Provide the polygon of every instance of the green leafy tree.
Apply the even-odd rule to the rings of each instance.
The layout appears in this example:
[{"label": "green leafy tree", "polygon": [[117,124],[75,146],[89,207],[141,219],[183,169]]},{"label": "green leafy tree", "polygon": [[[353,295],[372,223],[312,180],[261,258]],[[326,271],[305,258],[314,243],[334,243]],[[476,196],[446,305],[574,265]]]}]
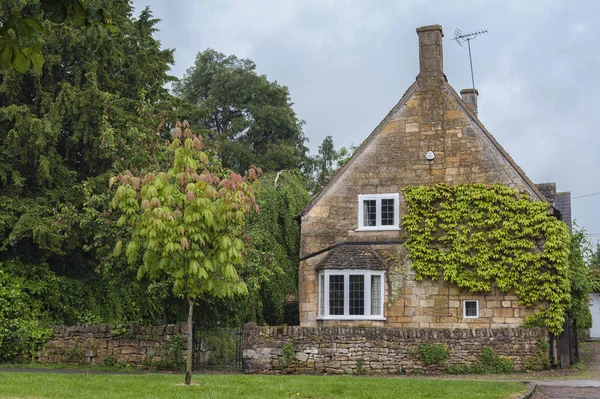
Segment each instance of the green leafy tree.
[{"label": "green leafy tree", "polygon": [[334,174],[352,158],[356,147],[352,146],[350,150],[344,146],[336,151],[332,136],[326,136],[321,144],[318,148],[318,154],[311,159],[310,168],[306,174],[311,177],[308,181],[308,186],[311,192],[316,193],[322,188],[328,178]]},{"label": "green leafy tree", "polygon": [[570,314],[577,328],[591,328],[592,324],[592,318],[589,306],[589,295],[592,290],[590,278],[590,270],[586,260],[590,258],[591,250],[591,246],[585,229],[579,228],[575,225],[571,235],[571,246],[570,250],[569,261],[571,268],[571,293],[572,297]]},{"label": "green leafy tree", "polygon": [[248,59],[239,59],[234,56],[228,56],[211,49],[197,54],[194,65],[187,70],[182,80],[175,84],[175,92],[192,106],[188,119],[205,131],[210,140],[220,145],[220,152],[224,166],[239,172],[245,170],[252,164],[260,165],[265,172],[299,168],[307,161],[304,135],[302,131],[302,123],[293,110],[288,88],[277,83],[268,81],[266,75],[257,75],[255,63]]},{"label": "green leafy tree", "polygon": [[[300,233],[296,217],[305,207],[310,198],[303,178],[298,170],[266,174],[260,178],[261,189],[257,196],[257,201],[261,210],[260,214],[254,214],[249,223],[248,229],[251,239],[251,255],[247,261],[250,271],[248,279],[254,283],[249,286],[261,311],[255,316],[255,321],[273,325],[298,325],[298,303],[297,298]],[[256,270],[265,272],[256,274]]]},{"label": "green leafy tree", "polygon": [[[96,49],[114,53],[117,57],[121,54],[111,41],[110,34],[115,33],[117,28],[112,21],[110,13],[105,9],[88,5],[86,1],[80,0],[49,0],[27,1],[7,0],[0,7],[0,69],[14,69],[22,73],[28,72],[31,64],[36,68],[40,69],[45,61],[41,52],[48,23],[64,24],[63,23],[84,27],[87,36],[101,38],[101,45]],[[50,22],[44,24],[45,20]]]},{"label": "green leafy tree", "polygon": [[44,65],[39,69],[31,68],[25,73],[0,68],[0,153],[0,259],[14,278],[20,278],[54,323],[101,322],[121,322],[123,318],[150,319],[156,317],[155,303],[148,303],[147,287],[120,282],[132,280],[123,278],[137,272],[108,256],[114,246],[114,221],[99,216],[111,211],[107,185],[110,175],[125,169],[142,170],[159,163],[162,152],[160,145],[171,127],[162,120],[175,120],[172,111],[177,105],[163,86],[172,79],[167,73],[173,61],[173,51],[161,49],[160,44],[152,35],[157,21],[146,8],[134,19],[130,2],[126,0],[103,1],[91,0],[86,4],[109,11],[119,29],[110,38],[125,51],[122,61],[96,50],[103,38],[86,36],[86,25],[44,23]]},{"label": "green leafy tree", "polygon": [[[247,287],[235,268],[243,264],[243,254],[245,246],[243,240],[244,226],[252,211],[258,210],[252,183],[256,180],[260,171],[254,168],[249,170],[246,178],[221,168],[219,164],[204,148],[201,138],[190,131],[188,123],[176,124],[171,145],[172,165],[166,170],[156,170],[138,178],[127,171],[110,182],[119,182],[112,204],[121,214],[118,224],[131,226],[131,236],[126,251],[130,263],[136,264],[140,258],[142,263],[138,271],[138,279],[146,276],[155,279],[165,275],[171,279],[175,293],[188,299],[188,335],[186,384],[190,384],[193,341],[192,327],[194,306],[199,295],[230,297],[247,293]],[[115,247],[115,255],[121,251],[122,244],[120,240]]]}]

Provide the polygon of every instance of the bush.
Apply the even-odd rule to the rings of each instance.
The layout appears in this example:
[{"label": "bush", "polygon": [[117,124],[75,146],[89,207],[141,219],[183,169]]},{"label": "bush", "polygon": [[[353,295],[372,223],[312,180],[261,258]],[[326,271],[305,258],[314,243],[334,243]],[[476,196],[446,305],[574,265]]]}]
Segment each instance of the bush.
[{"label": "bush", "polygon": [[497,355],[492,348],[484,347],[481,352],[479,361],[471,365],[467,364],[450,365],[447,370],[449,374],[478,374],[501,373],[509,373],[514,371],[514,365],[511,359],[507,357]]},{"label": "bush", "polygon": [[39,322],[40,315],[39,304],[30,297],[23,289],[21,280],[17,278],[12,278],[2,268],[0,263],[0,362],[12,362],[19,353],[27,358],[33,358],[35,354],[52,336],[52,330],[42,327]]},{"label": "bush", "polygon": [[443,344],[424,344],[419,347],[419,351],[418,356],[425,364],[425,365],[438,364],[438,365],[445,361],[449,356],[449,350],[447,346]]}]

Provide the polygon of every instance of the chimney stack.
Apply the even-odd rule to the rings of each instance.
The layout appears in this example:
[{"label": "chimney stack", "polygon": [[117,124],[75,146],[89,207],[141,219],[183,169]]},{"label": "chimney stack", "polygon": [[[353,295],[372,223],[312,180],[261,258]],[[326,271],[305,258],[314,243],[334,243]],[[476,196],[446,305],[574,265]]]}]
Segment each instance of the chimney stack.
[{"label": "chimney stack", "polygon": [[478,93],[477,89],[470,88],[468,89],[464,89],[460,91],[461,96],[464,103],[477,115],[478,109],[478,104],[477,106],[478,98]]},{"label": "chimney stack", "polygon": [[443,34],[441,25],[432,25],[428,26],[424,26],[416,29],[419,39],[419,52],[420,72],[417,79],[426,78],[436,78],[441,76],[445,77],[443,73],[443,49],[442,42]]}]

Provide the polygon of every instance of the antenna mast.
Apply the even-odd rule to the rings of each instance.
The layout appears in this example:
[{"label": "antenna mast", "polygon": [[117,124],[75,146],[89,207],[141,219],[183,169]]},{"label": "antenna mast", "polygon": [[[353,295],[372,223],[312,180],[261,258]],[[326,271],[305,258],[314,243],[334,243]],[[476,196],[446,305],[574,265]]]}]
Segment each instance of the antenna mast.
[{"label": "antenna mast", "polygon": [[472,83],[472,88],[475,89],[473,69],[472,59],[471,52],[470,41],[475,39],[479,35],[487,33],[487,30],[482,30],[469,33],[463,33],[458,27],[455,31],[453,40],[455,40],[462,48],[462,43],[467,42],[468,44],[469,56],[471,73]]}]

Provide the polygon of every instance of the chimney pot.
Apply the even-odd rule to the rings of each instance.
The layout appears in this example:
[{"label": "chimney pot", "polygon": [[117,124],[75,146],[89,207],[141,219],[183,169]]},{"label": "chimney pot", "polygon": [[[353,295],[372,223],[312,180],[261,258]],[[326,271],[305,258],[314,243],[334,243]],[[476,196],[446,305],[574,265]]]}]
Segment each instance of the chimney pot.
[{"label": "chimney pot", "polygon": [[464,103],[477,115],[478,109],[478,93],[477,89],[470,88],[468,89],[464,89],[460,91],[461,96]]},{"label": "chimney pot", "polygon": [[418,78],[443,76],[443,47],[442,42],[443,34],[441,25],[432,25],[428,26],[424,26],[416,29],[419,39],[419,52],[420,72]]}]

